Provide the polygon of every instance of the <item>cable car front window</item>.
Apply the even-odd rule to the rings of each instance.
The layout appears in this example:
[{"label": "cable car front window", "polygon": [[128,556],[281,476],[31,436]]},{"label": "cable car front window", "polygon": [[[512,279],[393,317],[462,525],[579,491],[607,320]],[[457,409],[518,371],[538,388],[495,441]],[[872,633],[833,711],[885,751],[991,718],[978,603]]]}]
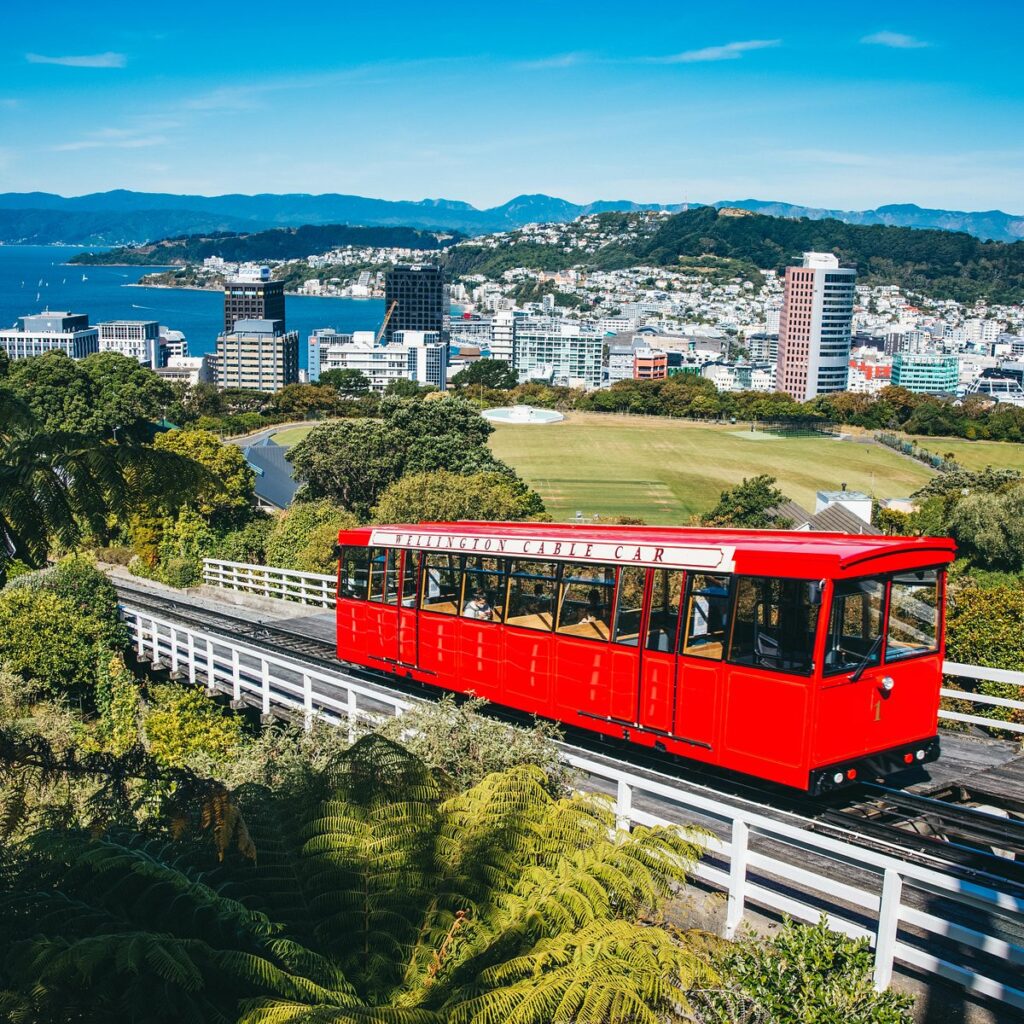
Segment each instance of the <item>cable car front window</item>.
[{"label": "cable car front window", "polygon": [[877,578],[837,582],[834,586],[824,666],[825,674],[835,674],[874,666],[880,663],[882,629],[885,605],[885,583]]},{"label": "cable car front window", "polygon": [[345,546],[341,561],[342,565],[340,583],[340,593],[343,598],[363,600],[367,598],[369,567],[370,549],[363,547],[357,547]]},{"label": "cable car front window", "polygon": [[888,662],[927,653],[933,653],[938,650],[940,593],[938,575],[936,569],[899,574],[892,579],[891,585],[885,660]]}]

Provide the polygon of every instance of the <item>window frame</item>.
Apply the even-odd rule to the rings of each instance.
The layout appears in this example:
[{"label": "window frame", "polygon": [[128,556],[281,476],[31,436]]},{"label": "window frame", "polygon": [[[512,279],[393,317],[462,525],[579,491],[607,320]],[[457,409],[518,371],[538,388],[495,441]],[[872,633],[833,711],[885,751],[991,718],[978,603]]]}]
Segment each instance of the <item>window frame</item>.
[{"label": "window frame", "polygon": [[864,671],[881,667],[884,661],[889,605],[889,580],[887,574],[883,574],[843,579],[832,579],[827,616],[827,625],[825,635],[825,645],[822,652],[822,664],[821,673],[822,679],[833,679],[856,671],[857,665],[832,668],[824,665],[828,653],[837,587],[842,584],[857,584],[867,582],[876,582],[882,585],[882,602],[879,633],[880,643],[877,655],[877,661],[870,662],[865,666]]},{"label": "window frame", "polygon": [[[817,609],[809,647],[806,650],[807,659],[806,668],[802,669],[789,666],[773,666],[759,663],[734,660],[735,633],[738,616],[739,591],[743,581],[753,581],[764,580],[781,584],[794,583],[806,586],[815,585],[819,581],[800,577],[781,577],[758,576],[747,574],[732,574],[729,602],[730,612],[728,649],[722,660],[731,666],[809,678],[814,675],[816,664],[815,657],[822,618],[822,600],[815,604],[807,601],[806,606]],[[780,660],[786,653],[780,644]],[[777,629],[781,632],[781,615]],[[783,603],[774,606],[781,611]],[[829,622],[831,618],[831,603],[829,609]]]},{"label": "window frame", "polygon": [[[946,581],[946,571],[938,566],[925,568],[901,570],[891,573],[887,580],[884,632],[881,664],[901,664],[919,658],[938,655],[942,650],[944,641],[944,624]],[[915,572],[926,573],[935,572],[935,586],[937,593],[934,646],[927,650],[901,655],[894,658],[889,658],[890,619],[892,604],[892,588],[901,575]]]},{"label": "window frame", "polygon": [[[339,562],[338,598],[344,600],[354,600],[364,602],[368,601],[370,570],[370,547],[366,545],[343,545]],[[344,585],[343,581],[346,577],[346,561],[349,552],[360,552],[363,560],[363,569],[366,575],[364,582],[364,593],[360,596],[342,592]]]},{"label": "window frame", "polygon": [[[559,583],[557,601],[553,624],[554,635],[574,640],[584,640],[591,643],[610,643],[613,632],[618,580],[618,567],[613,564],[598,562],[567,562],[563,561],[558,563],[559,567],[558,579]],[[567,590],[571,587],[584,585],[605,587],[609,592],[607,635],[603,637],[572,633],[563,630],[562,615]],[[566,580],[567,576],[572,577],[573,569],[582,569],[611,571],[611,585],[588,580]],[[569,626],[579,625],[582,623],[573,623]]]},{"label": "window frame", "polygon": [[[461,569],[460,599],[457,605],[456,617],[461,620],[486,625],[504,625],[505,613],[507,607],[510,575],[509,566],[512,560],[505,556],[486,554],[467,554],[462,556]],[[478,619],[464,613],[469,599],[467,585],[471,577],[480,574],[492,575],[501,577],[500,615],[495,615],[495,605],[491,606],[492,619]],[[491,559],[500,565],[496,571],[469,569],[469,561],[473,557],[483,559]]]},{"label": "window frame", "polygon": [[[563,567],[565,562],[543,557],[507,557],[508,569],[506,576],[506,597],[501,623],[509,628],[524,630],[528,632],[555,635],[555,623],[558,612]],[[553,576],[543,578],[553,580],[552,592],[548,597],[550,604],[547,614],[550,618],[550,624],[543,628],[522,623],[509,622],[509,613],[511,608],[514,579],[516,575],[516,567],[522,563],[535,564],[545,564],[553,566]],[[545,613],[539,612],[529,614],[538,616]]]},{"label": "window frame", "polygon": [[[677,641],[677,657],[697,658],[700,662],[709,663],[725,664],[728,650],[731,645],[733,622],[733,606],[736,574],[701,570],[687,573],[685,595]],[[695,653],[686,649],[690,625],[694,582],[700,577],[717,577],[727,579],[725,602],[727,619],[719,657],[711,657]]]},{"label": "window frame", "polygon": [[[420,570],[421,585],[419,589],[418,602],[416,606],[417,611],[456,619],[460,617],[461,602],[465,576],[464,569],[464,555],[449,552],[424,550]],[[429,564],[432,557],[449,559],[448,568],[452,568],[452,559],[456,560],[458,579],[457,593],[453,602],[453,611],[438,611],[436,606],[425,605],[424,602],[429,595],[429,587],[421,584],[429,578],[430,569],[439,568]]]},{"label": "window frame", "polygon": [[[610,642],[622,648],[634,649],[638,651],[643,650],[646,639],[645,632],[645,614],[647,609],[648,593],[650,582],[649,567],[640,565],[621,565],[617,568],[615,589],[609,633]],[[641,589],[635,642],[624,641],[618,638],[619,616],[623,574],[630,571],[637,571],[643,574],[643,583]]]}]

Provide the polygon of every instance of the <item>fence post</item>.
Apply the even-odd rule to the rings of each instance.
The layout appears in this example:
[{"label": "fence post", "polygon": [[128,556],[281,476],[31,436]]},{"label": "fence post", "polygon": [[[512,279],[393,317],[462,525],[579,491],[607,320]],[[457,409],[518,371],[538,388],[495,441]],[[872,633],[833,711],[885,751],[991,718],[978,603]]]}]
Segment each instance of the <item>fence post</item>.
[{"label": "fence post", "polygon": [[177,636],[177,631],[173,625],[168,628],[170,633],[169,646],[170,660],[171,670],[170,668],[172,679],[176,676],[178,669]]},{"label": "fence post", "polygon": [[144,652],[144,639],[141,613],[134,612],[135,620],[136,648],[138,659],[141,660]]},{"label": "fence post", "polygon": [[303,690],[304,716],[304,728],[307,732],[312,729],[313,719],[312,682],[308,673],[303,673],[302,678]]},{"label": "fence post", "polygon": [[260,659],[261,670],[262,692],[262,712],[263,716],[270,716],[270,674],[269,665],[266,659]]},{"label": "fence post", "polygon": [[748,848],[749,850],[749,827],[747,823],[738,818],[733,820],[730,856],[729,887],[725,931],[725,938],[732,939],[735,935],[744,916]]},{"label": "fence post", "polygon": [[195,638],[193,633],[190,629],[187,636],[188,681],[193,686],[196,682],[195,645]]},{"label": "fence post", "polygon": [[626,831],[630,831],[631,823],[632,799],[632,789],[629,782],[621,778],[617,780],[616,812],[616,823],[618,828]]},{"label": "fence post", "polygon": [[216,693],[215,664],[213,646],[213,642],[209,637],[206,641],[207,691],[211,695]]},{"label": "fence post", "polygon": [[157,621],[153,618],[151,631],[152,643],[152,653],[151,666],[154,668],[159,668],[159,629]]},{"label": "fence post", "polygon": [[349,688],[347,704],[348,704],[348,738],[350,745],[356,741],[356,725],[358,717],[357,694],[353,689]]},{"label": "fence post", "polygon": [[239,707],[241,704],[240,671],[239,652],[236,647],[231,647],[233,703]]},{"label": "fence post", "polygon": [[884,873],[875,946],[874,988],[878,991],[883,991],[888,987],[891,981],[901,906],[902,886],[902,878],[896,868],[886,868]]}]

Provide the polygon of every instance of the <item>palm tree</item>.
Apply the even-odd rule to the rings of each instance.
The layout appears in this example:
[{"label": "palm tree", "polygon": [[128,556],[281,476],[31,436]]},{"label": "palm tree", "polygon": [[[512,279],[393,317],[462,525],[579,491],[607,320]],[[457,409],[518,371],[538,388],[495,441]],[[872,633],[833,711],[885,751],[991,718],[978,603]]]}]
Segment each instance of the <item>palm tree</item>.
[{"label": "palm tree", "polygon": [[618,831],[608,804],[584,797],[558,798],[537,767],[523,766],[490,776],[468,791],[447,796],[440,781],[409,753],[377,735],[356,743],[329,778],[314,778],[292,793],[246,787],[231,801],[207,801],[204,817],[219,841],[158,838],[136,830],[102,834],[45,832],[0,861],[0,1015],[39,1022],[182,1021],[269,1024],[384,1022],[391,1024],[649,1024],[684,1019],[688,992],[713,978],[697,945],[656,925],[658,910],[700,853],[695,836],[660,828]]},{"label": "palm tree", "polygon": [[71,432],[50,432],[41,430],[27,406],[8,391],[0,387],[0,587],[11,559],[19,559],[31,566],[42,565],[53,545],[72,546],[87,532],[103,536],[109,515],[125,513],[142,500],[173,498],[176,492],[184,497],[211,482],[209,474],[190,459],[137,444],[111,441]]}]

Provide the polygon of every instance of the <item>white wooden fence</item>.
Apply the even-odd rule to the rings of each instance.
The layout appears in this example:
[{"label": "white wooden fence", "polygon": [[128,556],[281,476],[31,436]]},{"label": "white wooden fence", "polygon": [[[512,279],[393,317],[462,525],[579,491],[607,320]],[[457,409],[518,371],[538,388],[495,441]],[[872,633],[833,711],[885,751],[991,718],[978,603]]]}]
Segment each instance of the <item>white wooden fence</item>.
[{"label": "white wooden fence", "polygon": [[[853,937],[866,937],[874,950],[876,988],[888,987],[897,962],[952,981],[966,989],[1024,1010],[1024,990],[1017,979],[1024,960],[1021,933],[1024,899],[957,879],[898,858],[804,829],[795,815],[781,821],[732,805],[708,789],[681,786],[668,776],[642,775],[566,748],[563,758],[580,773],[586,787],[609,792],[622,825],[702,823],[715,831],[695,872],[697,879],[727,894],[725,934],[734,936],[749,909],[788,914],[799,921],[816,922],[824,912],[831,928]],[[289,709],[309,727],[317,717],[348,726],[353,737],[361,724],[404,713],[415,701],[399,693],[365,683],[341,670],[326,671],[160,617],[127,604],[121,607],[140,656],[190,682],[255,703],[267,715],[273,707]]]},{"label": "white wooden fence", "polygon": [[[336,580],[335,576],[204,558],[204,582],[224,588],[241,590],[270,597],[326,607],[334,607],[336,603]],[[973,705],[1004,708],[1017,713],[1021,721],[1000,721],[994,724],[993,719],[976,714],[943,709],[939,713],[940,718],[990,728],[995,727],[1024,735],[1024,673],[948,662],[943,665],[945,675],[975,682],[984,681],[1008,683],[1018,688],[1020,699],[992,696],[968,689],[956,690],[944,687],[941,691],[942,696],[967,702]]]}]

